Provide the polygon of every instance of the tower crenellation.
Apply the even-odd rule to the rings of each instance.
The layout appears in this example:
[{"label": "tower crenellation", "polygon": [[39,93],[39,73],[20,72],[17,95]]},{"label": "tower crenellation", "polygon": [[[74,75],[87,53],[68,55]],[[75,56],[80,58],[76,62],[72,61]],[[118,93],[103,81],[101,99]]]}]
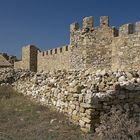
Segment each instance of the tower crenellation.
[{"label": "tower crenellation", "polygon": [[132,24],[126,24],[122,25],[119,29],[119,35],[121,36],[125,35],[123,36],[127,35],[135,33],[134,32],[134,25]]},{"label": "tower crenellation", "polygon": [[138,33],[140,33],[140,21],[138,22],[136,22],[135,27],[135,31]]},{"label": "tower crenellation", "polygon": [[87,17],[86,16],[83,20],[83,29],[92,29],[93,27],[94,22],[93,21],[93,17],[91,16]]},{"label": "tower crenellation", "polygon": [[70,27],[70,32],[73,32],[79,29],[80,27],[79,23],[75,22],[71,24]]},{"label": "tower crenellation", "polygon": [[101,16],[100,19],[100,27],[109,27],[109,17],[107,16]]}]

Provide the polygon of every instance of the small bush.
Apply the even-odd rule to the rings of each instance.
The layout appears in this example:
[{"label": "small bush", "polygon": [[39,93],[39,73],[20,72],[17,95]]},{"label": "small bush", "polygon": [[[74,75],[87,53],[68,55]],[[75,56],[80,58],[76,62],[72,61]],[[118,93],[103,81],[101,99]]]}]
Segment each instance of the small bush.
[{"label": "small bush", "polygon": [[129,117],[129,112],[124,112],[124,110],[123,109],[119,110],[115,108],[112,108],[110,112],[110,113],[102,115],[100,119],[101,119],[101,124],[96,128],[95,139],[98,140],[140,140],[140,122],[135,118],[134,117],[132,118]]}]

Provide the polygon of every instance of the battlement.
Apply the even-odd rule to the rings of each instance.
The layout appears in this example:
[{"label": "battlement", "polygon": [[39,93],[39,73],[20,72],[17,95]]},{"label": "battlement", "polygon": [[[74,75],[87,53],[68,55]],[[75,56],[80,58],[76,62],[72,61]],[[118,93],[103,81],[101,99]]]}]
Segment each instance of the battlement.
[{"label": "battlement", "polygon": [[140,21],[138,22],[136,22],[135,27],[135,31],[138,33],[140,33]]},{"label": "battlement", "polygon": [[92,67],[97,70],[98,69],[105,69],[103,68],[111,69],[124,68],[128,69],[129,67],[137,69],[140,68],[140,63],[139,65],[140,57],[140,21],[133,24],[129,23],[130,24],[125,24],[117,28],[113,26],[110,26],[109,20],[109,16],[100,16],[100,25],[96,27],[94,25],[94,18],[91,16],[87,17],[84,17],[82,27],[80,27],[79,23],[75,22],[70,25],[70,44],[65,46],[52,49],[45,51],[41,51],[33,45],[29,45],[25,47],[23,47],[22,52],[22,61],[15,63],[17,67],[28,69],[35,71],[36,69],[39,71],[49,71],[67,69],[67,70],[72,69],[83,69]]},{"label": "battlement", "polygon": [[[80,26],[78,22],[75,22],[70,25],[70,31],[72,32],[76,31],[80,29],[92,29],[94,28],[94,18],[91,16],[83,18],[83,24],[82,28],[80,28]],[[102,28],[109,27],[109,17],[107,16],[101,16],[100,19],[100,27]]]},{"label": "battlement", "polygon": [[134,34],[135,35],[140,34],[140,20],[139,22],[133,23],[131,23],[125,24],[119,27],[118,32],[118,36],[123,37],[124,36],[133,35]]},{"label": "battlement", "polygon": [[93,22],[94,24],[93,19],[93,17],[91,16],[89,17],[85,17],[83,20],[83,29],[88,28],[89,29],[93,28]]},{"label": "battlement", "polygon": [[[76,22],[71,24],[70,27],[70,43],[71,45],[80,46],[86,44],[87,44],[87,42],[91,41],[91,43],[89,44],[97,43],[96,40],[99,40],[104,42],[104,40],[108,40],[107,43],[110,39],[110,38],[114,37],[118,35],[118,31],[113,26],[113,28],[109,26],[109,17],[107,16],[101,16],[100,19],[100,25],[98,27],[94,27],[94,18],[91,16],[87,17],[86,16],[83,20],[83,26],[80,28],[79,24]],[[87,35],[88,34],[90,35]]]},{"label": "battlement", "polygon": [[109,17],[107,16],[101,16],[100,19],[100,27],[104,28],[105,27],[109,27]]},{"label": "battlement", "polygon": [[58,48],[51,49],[47,51],[42,51],[38,50],[38,55],[43,56],[48,56],[60,54],[64,53],[68,51],[69,51],[70,47],[71,46],[68,45]]},{"label": "battlement", "polygon": [[119,36],[123,36],[134,33],[134,25],[132,24],[126,24],[122,25],[119,29]]},{"label": "battlement", "polygon": [[70,31],[73,32],[79,29],[80,29],[80,27],[79,23],[75,22],[71,24],[70,27]]}]

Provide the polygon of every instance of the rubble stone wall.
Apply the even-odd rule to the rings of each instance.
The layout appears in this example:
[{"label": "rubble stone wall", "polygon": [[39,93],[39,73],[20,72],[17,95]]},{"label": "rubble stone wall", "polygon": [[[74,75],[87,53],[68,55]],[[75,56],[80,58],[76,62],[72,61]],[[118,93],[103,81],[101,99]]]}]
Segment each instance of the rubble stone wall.
[{"label": "rubble stone wall", "polygon": [[[1,75],[5,76],[5,80],[0,81],[1,84],[7,83],[9,82],[18,92],[23,94],[40,103],[47,106],[54,107],[61,112],[65,113],[73,122],[79,125],[84,132],[94,131],[95,128],[99,125],[100,121],[100,116],[109,112],[111,108],[123,109],[124,112],[128,112],[130,114],[130,118],[134,116],[139,118],[140,112],[140,72],[138,71],[129,72],[119,71],[114,72],[110,71],[102,70],[96,72],[91,69],[80,71],[72,70],[74,71],[61,71],[45,73],[32,73],[28,71],[14,71],[11,69],[10,71],[6,70],[1,71]],[[9,81],[12,79],[12,82]]]},{"label": "rubble stone wall", "polygon": [[111,72],[102,71],[92,72],[89,70],[85,71],[70,71],[68,72],[64,71],[51,73],[37,74],[33,77],[28,77],[25,81],[25,79],[14,83],[15,89],[22,93],[35,99],[45,105],[53,106],[60,111],[65,113],[75,123],[79,125],[84,132],[94,131],[95,128],[99,125],[100,121],[100,117],[101,115],[109,112],[112,107],[123,108],[125,111],[130,113],[131,117],[138,115],[139,118],[140,108],[139,104],[140,100],[140,79],[138,73],[120,72]]}]

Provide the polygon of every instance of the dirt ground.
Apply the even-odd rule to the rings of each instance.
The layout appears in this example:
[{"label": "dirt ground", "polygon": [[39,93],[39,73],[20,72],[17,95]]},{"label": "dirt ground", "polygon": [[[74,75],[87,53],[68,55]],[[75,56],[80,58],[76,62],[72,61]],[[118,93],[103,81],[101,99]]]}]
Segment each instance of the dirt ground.
[{"label": "dirt ground", "polygon": [[92,140],[91,136],[83,134],[78,127],[74,125],[62,114],[56,111],[32,102],[28,99],[22,95],[17,94],[16,92],[11,89],[13,88],[5,87],[0,87],[0,140]]}]

